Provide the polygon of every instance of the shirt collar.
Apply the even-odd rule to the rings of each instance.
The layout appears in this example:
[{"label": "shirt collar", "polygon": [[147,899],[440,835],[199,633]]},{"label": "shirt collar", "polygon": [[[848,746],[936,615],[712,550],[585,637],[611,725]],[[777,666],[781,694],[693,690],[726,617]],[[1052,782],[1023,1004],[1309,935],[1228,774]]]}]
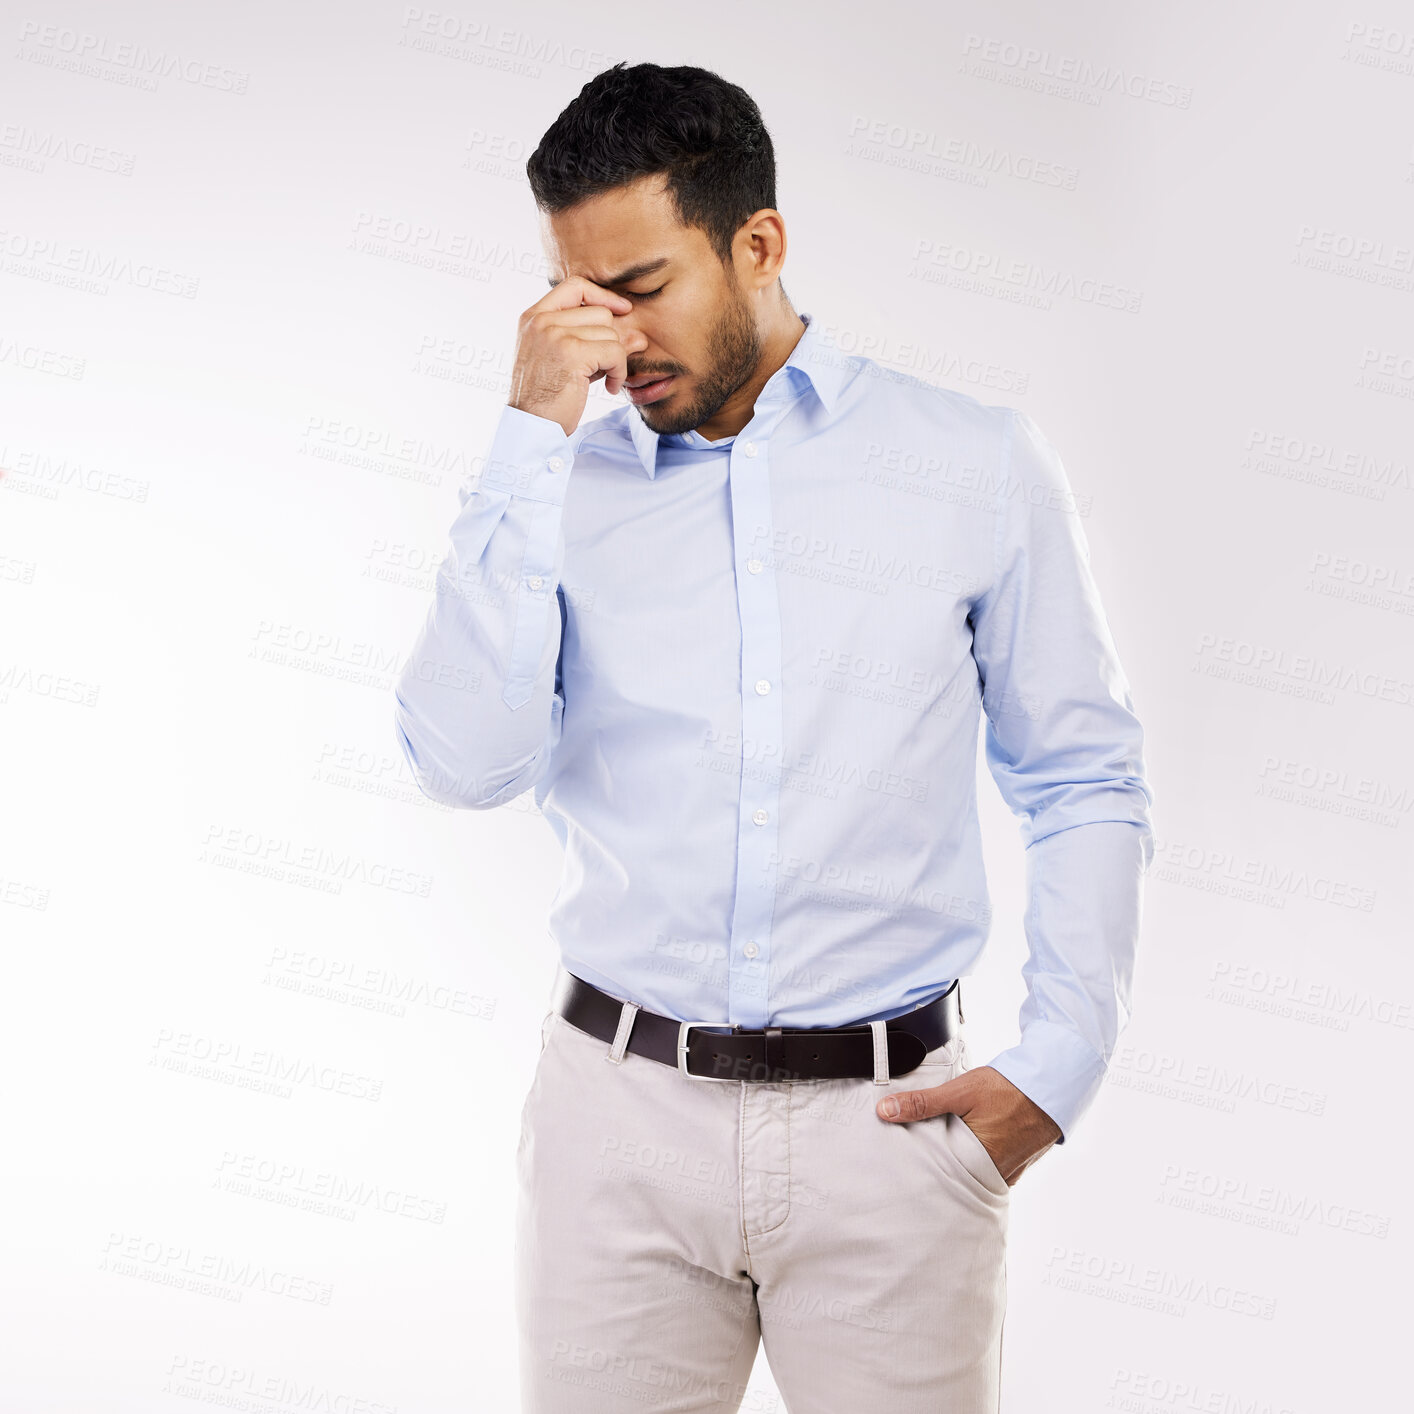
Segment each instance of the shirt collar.
[{"label": "shirt collar", "polygon": [[[757,401],[758,409],[777,400],[788,401],[797,394],[791,388],[792,383],[808,382],[829,414],[834,412],[848,367],[840,355],[824,346],[824,337],[812,315],[803,313],[799,316],[806,325],[786,363],[767,380]],[[659,434],[649,428],[635,408],[629,407],[629,430],[635,448],[646,473],[651,478],[655,477]]]}]

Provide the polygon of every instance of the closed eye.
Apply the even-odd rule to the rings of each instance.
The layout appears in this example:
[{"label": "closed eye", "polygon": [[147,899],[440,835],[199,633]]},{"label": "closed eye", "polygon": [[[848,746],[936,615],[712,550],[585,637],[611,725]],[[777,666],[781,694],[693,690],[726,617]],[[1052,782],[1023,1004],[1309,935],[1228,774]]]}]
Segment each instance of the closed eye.
[{"label": "closed eye", "polygon": [[626,291],[623,292],[626,296],[635,299],[651,299],[661,292],[664,286],[661,286],[656,289],[644,292]]}]

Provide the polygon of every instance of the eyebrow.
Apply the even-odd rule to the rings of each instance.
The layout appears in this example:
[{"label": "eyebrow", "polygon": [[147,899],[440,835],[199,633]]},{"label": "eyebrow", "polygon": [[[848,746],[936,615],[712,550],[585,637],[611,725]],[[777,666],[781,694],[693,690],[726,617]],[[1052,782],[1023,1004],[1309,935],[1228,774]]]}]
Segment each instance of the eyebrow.
[{"label": "eyebrow", "polygon": [[[594,282],[604,288],[612,290],[660,270],[669,263],[669,258],[662,257],[640,263],[621,272],[613,278]],[[562,282],[547,276],[550,289],[554,288]]]}]

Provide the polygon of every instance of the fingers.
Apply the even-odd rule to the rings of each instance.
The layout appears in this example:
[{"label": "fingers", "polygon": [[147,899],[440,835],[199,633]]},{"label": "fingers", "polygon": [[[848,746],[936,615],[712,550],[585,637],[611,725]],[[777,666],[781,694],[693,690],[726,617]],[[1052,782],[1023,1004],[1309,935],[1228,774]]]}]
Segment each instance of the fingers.
[{"label": "fingers", "polygon": [[584,371],[590,383],[602,377],[606,379],[606,390],[612,395],[616,394],[627,376],[627,350],[620,332],[614,328],[599,324],[591,324],[575,329],[572,337],[583,346]]},{"label": "fingers", "polygon": [[605,390],[611,395],[617,396],[628,376],[627,371],[628,349],[616,330],[610,330],[615,336],[615,345],[610,352],[613,360],[612,365],[604,367],[605,379]]},{"label": "fingers", "polygon": [[644,335],[618,324],[617,320],[633,311],[632,301],[579,276],[562,281],[520,316],[519,348],[532,351],[527,356],[533,361],[540,356],[537,351],[548,351],[555,367],[571,369],[591,383],[604,377],[607,392],[617,395],[627,378],[627,356],[648,347]]},{"label": "fingers", "polygon": [[[618,395],[627,377],[627,361],[629,354],[641,351],[647,347],[647,340],[641,333],[622,329],[601,323],[583,324],[574,330],[574,338],[588,344],[597,344],[588,354],[593,366],[587,370],[590,382],[605,377],[605,389],[611,395]],[[596,347],[601,342],[604,348]]]},{"label": "fingers", "polygon": [[588,304],[560,309],[548,309],[534,306],[521,317],[523,322],[559,327],[610,327],[616,315],[621,312],[598,304]]},{"label": "fingers", "polygon": [[539,301],[530,310],[568,311],[585,306],[606,308],[615,313],[628,313],[632,308],[631,301],[583,278],[578,276],[565,279],[555,286]]}]

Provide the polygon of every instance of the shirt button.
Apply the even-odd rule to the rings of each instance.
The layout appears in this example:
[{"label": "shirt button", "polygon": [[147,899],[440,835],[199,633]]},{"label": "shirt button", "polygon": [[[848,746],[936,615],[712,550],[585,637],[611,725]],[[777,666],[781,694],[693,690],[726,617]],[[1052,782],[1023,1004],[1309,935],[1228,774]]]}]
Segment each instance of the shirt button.
[{"label": "shirt button", "polygon": [[743,446],[744,455],[750,458],[754,458],[757,454],[757,446],[752,442],[748,441]]},{"label": "shirt button", "polygon": [[527,582],[530,588],[538,590],[542,587],[544,581],[541,576],[536,575],[530,577]]},{"label": "shirt button", "polygon": [[768,821],[769,817],[768,812],[764,809],[758,809],[753,813],[752,820],[758,825],[763,825]]},{"label": "shirt button", "polygon": [[757,681],[755,685],[755,691],[760,695],[765,695],[769,693],[771,685],[768,680],[763,679]]},{"label": "shirt button", "polygon": [[563,468],[564,462],[558,455],[550,457],[548,464],[550,470],[557,472]]},{"label": "shirt button", "polygon": [[744,955],[748,958],[754,958],[758,955],[759,951],[758,945],[753,941],[749,941],[744,945],[743,950]]},{"label": "shirt button", "polygon": [[752,558],[747,563],[747,567],[750,573],[757,574],[761,572],[763,568],[763,563],[760,559]]}]

